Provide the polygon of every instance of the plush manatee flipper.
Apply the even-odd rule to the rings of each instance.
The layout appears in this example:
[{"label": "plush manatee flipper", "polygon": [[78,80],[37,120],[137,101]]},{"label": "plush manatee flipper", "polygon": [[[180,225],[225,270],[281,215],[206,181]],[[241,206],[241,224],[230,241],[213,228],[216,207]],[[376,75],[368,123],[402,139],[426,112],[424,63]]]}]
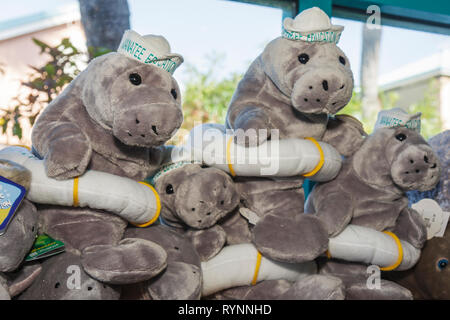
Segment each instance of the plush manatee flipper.
[{"label": "plush manatee flipper", "polygon": [[151,298],[155,300],[196,300],[200,299],[202,290],[202,272],[197,266],[181,262],[174,262],[169,264],[166,270],[158,277],[149,281],[148,286],[148,291]]},{"label": "plush manatee flipper", "polygon": [[206,261],[210,259],[216,255],[222,249],[225,244],[227,239],[227,235],[223,228],[221,228],[218,224],[210,228],[202,230],[189,230],[186,234],[191,240],[196,250],[200,256],[202,261]]},{"label": "plush manatee flipper", "polygon": [[348,300],[412,300],[412,293],[407,289],[391,281],[385,280],[380,278],[374,279],[372,271],[368,270],[367,266],[362,264],[331,260],[325,261],[319,259],[320,269],[319,274],[337,277],[343,281],[345,288],[345,298]]},{"label": "plush manatee flipper", "polygon": [[256,224],[252,231],[252,241],[260,252],[264,255],[278,261],[293,263],[300,263],[313,260],[325,252],[328,247],[328,238],[325,227],[320,219],[312,215],[297,213],[282,214],[279,212],[263,216]]},{"label": "plush manatee flipper", "polygon": [[199,299],[201,294],[202,282],[202,273],[200,257],[188,237],[175,231],[169,227],[161,225],[155,225],[148,228],[128,228],[125,234],[125,238],[139,238],[154,242],[161,246],[167,252],[167,268],[158,275],[148,281],[137,284],[126,288],[126,294],[134,299],[137,297],[141,299],[169,300],[176,299],[184,300]]},{"label": "plush manatee flipper", "polygon": [[84,269],[90,276],[102,282],[113,284],[124,284],[135,283],[151,279],[167,267],[167,255],[163,248],[153,242],[147,240],[134,238],[127,238],[122,240],[116,245],[97,245],[88,247],[83,250],[81,256],[81,262]]}]

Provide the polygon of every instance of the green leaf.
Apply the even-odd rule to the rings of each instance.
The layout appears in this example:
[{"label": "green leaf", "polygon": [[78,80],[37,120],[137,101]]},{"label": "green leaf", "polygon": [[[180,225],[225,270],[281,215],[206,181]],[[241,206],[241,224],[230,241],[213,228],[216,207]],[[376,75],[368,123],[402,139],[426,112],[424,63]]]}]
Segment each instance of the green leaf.
[{"label": "green leaf", "polygon": [[113,51],[109,49],[104,47],[99,47],[89,46],[88,49],[89,55],[93,58],[95,58],[108,53]]},{"label": "green leaf", "polygon": [[13,128],[13,135],[17,136],[20,140],[22,137],[22,129],[19,122],[17,121],[15,121]]},{"label": "green leaf", "polygon": [[55,66],[50,63],[49,63],[45,66],[45,70],[50,77],[54,77],[56,72]]},{"label": "green leaf", "polygon": [[47,44],[43,42],[42,41],[35,38],[32,38],[32,41],[41,48],[41,53],[45,51],[48,47],[49,48],[51,47]]}]

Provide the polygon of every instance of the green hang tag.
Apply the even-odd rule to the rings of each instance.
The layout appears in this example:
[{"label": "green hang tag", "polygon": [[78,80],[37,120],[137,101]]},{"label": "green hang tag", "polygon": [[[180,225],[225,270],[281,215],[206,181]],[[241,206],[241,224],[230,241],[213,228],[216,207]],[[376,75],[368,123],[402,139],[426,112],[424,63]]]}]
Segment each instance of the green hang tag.
[{"label": "green hang tag", "polygon": [[65,251],[65,246],[63,242],[56,240],[45,234],[42,234],[37,237],[34,244],[32,249],[28,256],[26,257],[25,261],[31,261],[44,258],[61,253]]}]

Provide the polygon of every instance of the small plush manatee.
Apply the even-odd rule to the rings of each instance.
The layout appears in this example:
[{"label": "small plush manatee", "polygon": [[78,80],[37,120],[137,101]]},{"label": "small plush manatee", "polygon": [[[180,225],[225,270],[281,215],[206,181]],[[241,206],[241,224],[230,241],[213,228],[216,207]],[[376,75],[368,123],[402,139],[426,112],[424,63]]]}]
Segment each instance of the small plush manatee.
[{"label": "small plush manatee", "polygon": [[325,222],[328,235],[332,237],[338,234],[350,223],[375,229],[379,231],[393,231],[400,239],[408,242],[417,248],[421,248],[426,240],[425,224],[419,214],[414,210],[408,207],[408,199],[405,192],[412,190],[430,190],[439,182],[441,167],[439,159],[420,134],[404,127],[395,128],[380,128],[367,137],[360,149],[351,157],[345,160],[341,171],[334,180],[316,185],[312,191],[305,206],[305,212],[314,214]]},{"label": "small plush manatee", "polygon": [[[422,250],[420,258],[415,267],[409,270],[392,273],[385,275],[390,279],[409,289],[412,293],[415,299],[427,299],[450,300],[450,224],[447,224],[443,237],[434,237],[426,242]],[[443,169],[439,183],[436,187],[431,190],[423,192],[419,191],[413,191],[407,193],[411,204],[415,203],[424,198],[433,199],[438,203],[443,211],[450,212],[450,130],[447,130],[429,139],[429,143],[439,158]]]},{"label": "small plush manatee", "polygon": [[[405,191],[416,190],[430,190],[439,182],[441,167],[439,159],[421,135],[415,131],[402,127],[394,128],[380,128],[367,137],[360,149],[352,156],[346,159],[340,172],[334,180],[316,185],[312,191],[305,206],[305,213],[312,213],[323,221],[329,237],[337,236],[349,223],[359,225],[381,231],[391,231],[401,240],[408,242],[417,249],[421,249],[426,241],[426,232],[425,223],[417,211],[408,207],[408,199]],[[390,299],[411,298],[411,292],[406,293],[405,288],[392,284],[381,286],[385,289],[377,293],[367,288],[365,284],[367,275],[365,266],[355,264],[356,273],[363,276],[358,283],[357,277],[350,277],[351,283],[347,287],[355,292],[349,296],[362,299],[379,298]],[[334,264],[330,267],[331,261],[328,265],[329,273],[338,275],[344,278],[351,273],[351,263]]]},{"label": "small plush manatee", "polygon": [[[283,24],[284,29],[283,36],[272,40],[252,63],[236,89],[227,112],[226,127],[236,131],[236,142],[250,146],[259,145],[268,139],[311,138],[331,144],[341,155],[349,156],[360,147],[365,134],[361,123],[352,117],[344,115],[336,115],[351,99],[354,82],[349,60],[344,53],[337,45],[343,27],[332,25],[327,14],[319,8],[315,7],[303,11],[294,19],[286,18]],[[298,199],[304,177],[292,177],[293,188],[285,188],[288,182],[277,179],[247,179],[247,185],[243,185],[249,199],[259,197],[258,202],[253,201],[253,212],[262,217],[251,233],[253,242],[260,252],[273,259],[286,262],[302,262],[314,259],[327,245],[327,237],[319,220],[313,217],[301,215],[303,211],[303,195]],[[327,34],[333,38],[323,37]]]},{"label": "small plush manatee", "polygon": [[[108,53],[92,60],[88,65],[43,112],[37,120],[31,132],[34,154],[43,159],[47,175],[56,179],[74,178],[89,170],[97,170],[140,181],[155,173],[161,165],[170,155],[171,149],[163,146],[176,132],[183,120],[180,91],[172,72],[183,60],[182,56],[170,52],[170,45],[164,37],[153,35],[141,36],[130,29],[124,35],[117,52]],[[128,222],[104,211],[87,208],[48,206],[40,207],[41,229],[54,238],[64,242],[68,252],[76,256],[85,273],[97,281],[114,285],[120,285],[145,281],[157,275],[167,267],[167,255],[162,247],[148,240],[135,238],[122,239]],[[148,54],[152,53],[151,59],[134,55],[131,46],[138,43]],[[62,290],[53,292],[52,299],[72,297]],[[53,272],[45,270],[43,280]],[[55,264],[49,263],[44,268],[56,268]]]},{"label": "small plush manatee", "polygon": [[161,214],[162,220],[179,232],[185,234],[192,242],[203,260],[207,260],[217,254],[227,241],[226,231],[219,225],[224,221],[226,228],[232,233],[233,227],[240,225],[238,221],[230,221],[228,216],[233,213],[239,215],[235,211],[239,204],[240,198],[232,179],[227,173],[215,168],[204,167],[199,164],[189,163],[182,165],[175,163],[162,169],[163,174],[154,180],[155,188],[160,196],[162,205]]}]

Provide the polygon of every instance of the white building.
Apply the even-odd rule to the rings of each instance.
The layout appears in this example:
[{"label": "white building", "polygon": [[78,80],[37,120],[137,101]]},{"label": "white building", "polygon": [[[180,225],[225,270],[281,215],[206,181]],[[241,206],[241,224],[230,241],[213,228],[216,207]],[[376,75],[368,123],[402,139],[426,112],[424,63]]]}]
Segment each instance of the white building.
[{"label": "white building", "polygon": [[435,97],[438,102],[439,112],[441,119],[443,129],[450,129],[450,48],[401,67],[381,76],[379,80],[379,90],[387,92],[396,92],[399,98],[395,106],[404,108],[423,100],[427,92],[430,92],[430,85],[436,86],[434,91],[437,96]]},{"label": "white building", "polygon": [[[64,38],[69,38],[72,43],[78,48],[82,50],[86,50],[86,42],[84,32],[80,20],[80,15],[78,5],[70,5],[61,7],[50,12],[43,12],[6,21],[0,22],[0,67],[3,71],[0,75],[0,107],[5,108],[14,105],[13,99],[21,92],[27,89],[20,85],[32,71],[29,66],[34,66],[39,67],[45,64],[49,59],[48,55],[40,54],[40,49],[31,39],[36,38],[52,46],[57,45]],[[23,136],[22,142],[12,134],[11,122],[6,134],[0,134],[0,143],[15,144],[31,144],[30,137],[31,128],[26,120],[22,122]]]}]

